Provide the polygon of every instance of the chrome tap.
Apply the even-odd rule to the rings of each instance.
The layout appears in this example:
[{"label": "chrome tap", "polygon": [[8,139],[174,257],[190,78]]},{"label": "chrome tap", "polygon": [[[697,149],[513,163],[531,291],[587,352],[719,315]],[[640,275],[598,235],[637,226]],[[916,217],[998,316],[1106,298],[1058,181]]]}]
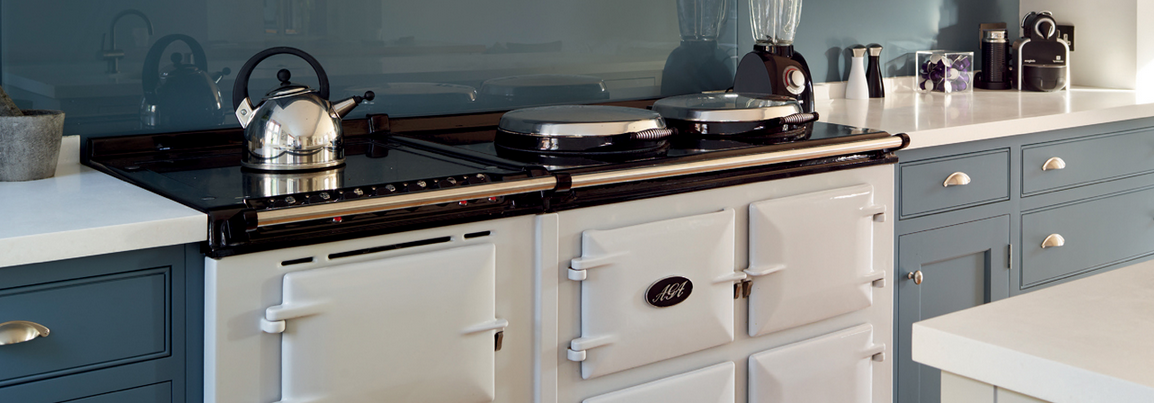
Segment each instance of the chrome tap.
[{"label": "chrome tap", "polygon": [[108,47],[104,48],[104,41],[102,38],[102,46],[101,57],[108,62],[107,74],[114,74],[119,72],[118,65],[119,59],[123,58],[125,54],[123,50],[116,48],[116,36],[115,29],[117,24],[120,19],[128,15],[135,15],[140,17],[145,23],[149,37],[154,34],[153,25],[150,19],[141,11],[134,9],[128,9],[117,14],[112,20],[109,32],[106,36],[109,40]]}]

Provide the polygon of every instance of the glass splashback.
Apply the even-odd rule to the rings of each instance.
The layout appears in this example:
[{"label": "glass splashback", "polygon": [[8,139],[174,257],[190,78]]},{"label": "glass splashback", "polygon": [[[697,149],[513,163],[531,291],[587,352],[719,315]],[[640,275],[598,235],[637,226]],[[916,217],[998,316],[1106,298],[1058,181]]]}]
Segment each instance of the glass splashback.
[{"label": "glass splashback", "polygon": [[[362,117],[368,113],[387,113],[393,116],[426,116],[502,110],[534,105],[630,100],[729,88],[737,57],[746,52],[738,47],[736,0],[416,0],[197,0],[175,1],[116,0],[102,1],[42,0],[0,2],[0,70],[3,86],[20,107],[66,111],[66,134],[96,135],[199,130],[238,126],[232,103],[234,79],[247,59],[261,50],[277,46],[296,47],[315,56],[327,72],[333,101],[372,90],[377,97],[354,110],[349,117]],[[317,79],[308,64],[292,56],[277,55],[256,67],[248,87],[254,102],[277,85],[276,71],[290,69],[293,82],[317,87]]]}]

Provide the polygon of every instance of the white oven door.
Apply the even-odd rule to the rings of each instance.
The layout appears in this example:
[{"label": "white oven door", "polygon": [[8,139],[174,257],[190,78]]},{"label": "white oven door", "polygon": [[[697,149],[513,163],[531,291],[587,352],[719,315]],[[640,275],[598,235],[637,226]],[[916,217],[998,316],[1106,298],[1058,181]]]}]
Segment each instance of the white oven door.
[{"label": "white oven door", "polygon": [[748,335],[757,336],[814,322],[869,307],[873,301],[872,283],[884,279],[885,272],[873,269],[873,235],[876,222],[884,219],[885,205],[874,205],[874,194],[872,186],[864,184],[855,186],[762,201],[750,204],[749,255],[750,268],[745,270],[752,280],[752,288],[749,296]]},{"label": "white oven door", "polygon": [[872,399],[872,361],[884,358],[885,344],[875,345],[872,340],[873,328],[868,323],[752,355],[749,360],[749,383],[748,390],[750,403],[870,403]]},{"label": "white oven door", "polygon": [[364,401],[474,403],[494,400],[495,334],[508,324],[495,317],[495,246],[482,244],[291,273],[283,277],[283,304],[266,309],[265,331],[282,330],[281,402],[355,402]]},{"label": "white oven door", "polygon": [[735,403],[735,365],[732,361],[719,364],[682,374],[676,375],[617,391],[585,399],[582,403],[642,403],[646,402],[663,403]]},{"label": "white oven door", "polygon": [[746,276],[734,270],[735,214],[733,208],[718,212],[655,222],[609,230],[590,230],[582,232],[582,257],[572,260],[568,278],[581,282],[581,338],[571,340],[568,359],[581,362],[582,377],[586,379],[636,367],[727,343],[733,340],[733,284]]}]

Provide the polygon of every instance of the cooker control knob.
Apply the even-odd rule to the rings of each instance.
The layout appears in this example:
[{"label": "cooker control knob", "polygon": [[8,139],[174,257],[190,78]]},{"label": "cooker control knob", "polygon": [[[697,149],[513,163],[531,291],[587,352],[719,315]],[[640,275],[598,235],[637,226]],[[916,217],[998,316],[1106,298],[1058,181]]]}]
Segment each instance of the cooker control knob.
[{"label": "cooker control knob", "polygon": [[363,190],[359,188],[355,188],[352,192],[355,196],[359,197],[364,195],[364,191]]},{"label": "cooker control knob", "polygon": [[284,200],[286,204],[290,204],[288,205],[294,204],[296,203],[296,199],[292,196],[287,196]]},{"label": "cooker control knob", "polygon": [[804,91],[806,79],[805,74],[798,67],[790,66],[784,71],[784,75],[787,91],[795,95],[800,94]]},{"label": "cooker control knob", "polygon": [[457,180],[453,177],[449,177],[444,180],[450,185],[455,185],[457,184]]},{"label": "cooker control knob", "polygon": [[422,181],[417,181],[416,184],[419,188],[425,188],[427,187],[427,183],[425,181],[421,180]]},{"label": "cooker control knob", "polygon": [[397,190],[395,186],[391,184],[387,185],[384,188],[388,193],[392,193],[396,191]]},{"label": "cooker control knob", "polygon": [[331,197],[329,193],[327,192],[322,192],[318,195],[320,199],[325,200],[329,200]]}]

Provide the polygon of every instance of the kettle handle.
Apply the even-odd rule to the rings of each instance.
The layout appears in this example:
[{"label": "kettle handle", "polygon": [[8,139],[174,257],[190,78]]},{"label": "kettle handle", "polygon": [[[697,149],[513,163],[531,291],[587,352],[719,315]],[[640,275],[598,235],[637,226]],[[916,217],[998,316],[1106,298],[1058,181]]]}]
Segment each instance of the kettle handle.
[{"label": "kettle handle", "polygon": [[249,97],[248,90],[248,84],[250,76],[258,63],[271,56],[279,54],[290,54],[295,55],[305,60],[313,69],[318,77],[319,83],[318,96],[323,99],[329,100],[329,84],[327,76],[323,68],[317,60],[307,53],[299,49],[290,47],[273,47],[260,52],[255,55],[244,64],[236,78],[234,84],[232,101],[234,109],[239,107]]},{"label": "kettle handle", "polygon": [[188,46],[192,52],[195,66],[199,70],[207,72],[208,68],[206,55],[201,45],[193,38],[189,36],[181,34],[170,34],[159,39],[150,49],[146,56],[142,71],[142,82],[144,94],[149,95],[153,94],[159,84],[159,75],[160,63],[163,52],[172,43],[176,41],[184,42]]}]

